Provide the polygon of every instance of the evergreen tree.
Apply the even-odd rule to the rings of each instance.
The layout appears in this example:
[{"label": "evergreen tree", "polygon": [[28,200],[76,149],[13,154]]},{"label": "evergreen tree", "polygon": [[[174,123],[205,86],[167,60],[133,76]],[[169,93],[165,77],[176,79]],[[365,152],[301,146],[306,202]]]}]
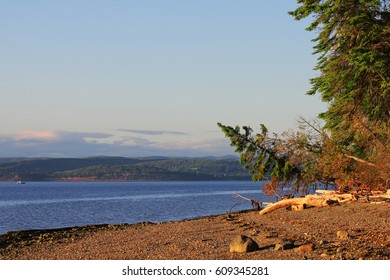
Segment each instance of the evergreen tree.
[{"label": "evergreen tree", "polygon": [[390,105],[390,54],[390,17],[388,0],[334,0],[328,1],[314,0],[297,0],[302,5],[294,11],[289,13],[298,20],[313,15],[315,21],[307,28],[309,31],[318,30],[318,35],[315,39],[315,53],[320,55],[316,69],[320,71],[320,76],[311,80],[312,88],[307,94],[320,93],[323,101],[328,102],[329,106],[328,110],[320,115],[326,122],[326,126],[336,144],[342,148],[344,153],[363,159],[369,160],[379,152],[383,154],[384,148],[388,149]]},{"label": "evergreen tree", "polygon": [[329,103],[328,110],[319,115],[325,122],[325,128],[320,128],[308,122],[304,122],[304,126],[300,131],[282,136],[270,137],[267,129],[262,125],[260,134],[252,135],[252,129],[245,126],[243,134],[238,127],[234,128],[218,124],[232,144],[241,155],[241,160],[251,172],[255,181],[267,174],[272,178],[271,183],[267,185],[268,190],[282,190],[287,184],[297,190],[301,190],[318,181],[333,182],[342,187],[364,187],[374,189],[389,188],[390,157],[389,153],[390,143],[390,77],[390,5],[389,0],[297,0],[299,7],[290,13],[297,21],[313,15],[313,20],[307,30],[316,31],[318,35],[315,39],[314,53],[319,55],[316,69],[321,74],[311,80],[312,89],[307,93],[311,95],[320,93],[323,101]]}]

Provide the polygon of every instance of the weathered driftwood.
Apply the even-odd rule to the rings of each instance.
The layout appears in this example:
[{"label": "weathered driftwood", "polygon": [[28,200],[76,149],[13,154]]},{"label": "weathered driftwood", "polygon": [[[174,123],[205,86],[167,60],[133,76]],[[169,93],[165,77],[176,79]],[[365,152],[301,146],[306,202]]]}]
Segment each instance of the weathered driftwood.
[{"label": "weathered driftwood", "polygon": [[390,201],[390,192],[389,194],[385,193],[381,193],[383,194],[377,194],[370,196],[367,197],[368,202],[375,204],[389,203]]},{"label": "weathered driftwood", "polygon": [[354,201],[357,199],[351,194],[338,194],[331,192],[323,192],[323,195],[318,195],[316,194],[312,195],[308,195],[304,197],[299,198],[285,199],[275,203],[269,205],[259,212],[261,215],[266,214],[280,208],[289,207],[293,210],[302,210],[308,207],[322,207],[337,203],[344,203]]},{"label": "weathered driftwood", "polygon": [[327,195],[331,194],[335,194],[335,191],[327,190],[316,190],[315,193],[318,194],[322,195],[329,194]]}]

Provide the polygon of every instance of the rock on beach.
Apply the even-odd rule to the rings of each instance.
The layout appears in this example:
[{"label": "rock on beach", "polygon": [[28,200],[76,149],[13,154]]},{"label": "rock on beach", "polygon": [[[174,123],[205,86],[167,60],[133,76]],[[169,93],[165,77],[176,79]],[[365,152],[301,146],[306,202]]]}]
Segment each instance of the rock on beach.
[{"label": "rock on beach", "polygon": [[259,248],[258,244],[252,239],[251,238],[244,235],[237,235],[232,241],[230,244],[229,248],[231,253],[241,253],[252,252],[258,250]]}]

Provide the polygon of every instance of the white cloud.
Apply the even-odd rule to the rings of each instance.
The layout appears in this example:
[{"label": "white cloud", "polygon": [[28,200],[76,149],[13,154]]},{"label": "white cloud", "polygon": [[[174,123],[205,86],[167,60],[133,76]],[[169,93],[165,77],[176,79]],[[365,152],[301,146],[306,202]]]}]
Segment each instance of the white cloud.
[{"label": "white cloud", "polygon": [[133,133],[137,134],[150,135],[161,135],[165,134],[172,135],[187,135],[187,133],[186,132],[178,131],[160,130],[148,130],[130,129],[118,129],[118,131]]},{"label": "white cloud", "polygon": [[22,131],[18,133],[14,136],[14,138],[16,141],[25,140],[37,139],[42,140],[48,140],[50,141],[58,139],[59,137],[58,133],[54,131],[39,131],[25,130],[27,131]]},{"label": "white cloud", "polygon": [[[15,134],[4,134],[0,135],[0,157],[81,157],[96,156],[100,155],[105,156],[123,156],[130,157],[153,156],[198,156],[221,155],[232,154],[232,150],[229,146],[227,140],[222,138],[214,138],[206,139],[189,137],[183,133],[181,137],[173,137],[170,139],[160,138],[157,133],[144,133],[145,137],[134,136],[130,135],[116,135],[107,133],[91,132],[47,131],[22,131]],[[149,136],[154,139],[148,139]]]}]

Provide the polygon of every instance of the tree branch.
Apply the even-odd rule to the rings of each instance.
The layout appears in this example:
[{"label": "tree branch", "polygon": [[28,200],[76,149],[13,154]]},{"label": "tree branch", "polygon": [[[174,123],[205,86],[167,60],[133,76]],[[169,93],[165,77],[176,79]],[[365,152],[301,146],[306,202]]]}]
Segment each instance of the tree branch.
[{"label": "tree branch", "polygon": [[376,164],[373,163],[359,158],[354,156],[344,154],[342,154],[346,157],[354,160],[358,162],[369,166],[376,167]]}]

